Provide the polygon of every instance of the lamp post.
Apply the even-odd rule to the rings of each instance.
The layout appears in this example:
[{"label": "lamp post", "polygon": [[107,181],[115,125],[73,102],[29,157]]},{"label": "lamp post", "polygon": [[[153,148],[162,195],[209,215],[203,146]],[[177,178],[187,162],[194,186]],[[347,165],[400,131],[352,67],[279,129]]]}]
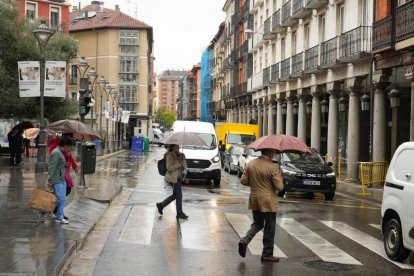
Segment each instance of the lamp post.
[{"label": "lamp post", "polygon": [[[91,67],[91,69],[88,73],[87,76],[89,80],[90,86],[90,91],[92,95],[92,97],[95,90],[94,88],[98,77],[98,75],[94,67]],[[93,113],[93,109],[94,99],[92,103],[93,96],[92,98],[91,96],[91,128],[93,129],[94,124]]]},{"label": "lamp post", "polygon": [[[97,84],[99,88],[100,92],[100,97],[99,95],[100,101],[100,110],[99,127],[99,131],[101,136],[103,136],[102,125],[102,97],[104,88],[107,84],[107,82],[104,78],[104,76],[101,76],[99,80],[98,79]],[[102,155],[103,153],[102,148],[101,146],[99,153],[98,151],[98,155]]]},{"label": "lamp post", "polygon": [[[113,126],[113,146],[114,150],[119,150],[119,148],[117,144],[117,132],[118,114],[118,91],[115,90],[111,92],[110,95],[112,97],[113,103],[112,108],[113,106],[113,111],[112,113],[114,117],[113,118],[114,123]],[[116,114],[116,118],[115,115],[115,109],[117,113]]]},{"label": "lamp post", "polygon": [[106,126],[106,134],[105,145],[105,149],[104,153],[106,154],[111,152],[109,148],[109,107],[109,96],[114,88],[108,84],[102,88],[105,93],[106,100],[105,104],[105,108]]},{"label": "lamp post", "polygon": [[33,33],[37,40],[40,51],[40,61],[39,59],[40,67],[40,122],[39,129],[40,127],[39,140],[40,142],[38,146],[37,161],[35,165],[35,172],[43,172],[47,171],[46,154],[46,139],[44,131],[44,95],[45,73],[45,64],[44,51],[49,39],[53,36],[54,32],[49,30],[49,29],[46,25],[42,23]]},{"label": "lamp post", "polygon": [[400,92],[394,87],[389,93],[388,95],[390,99],[390,106],[392,109],[392,116],[391,137],[391,156],[393,155],[396,149],[397,139],[397,122],[398,108],[400,105]]}]

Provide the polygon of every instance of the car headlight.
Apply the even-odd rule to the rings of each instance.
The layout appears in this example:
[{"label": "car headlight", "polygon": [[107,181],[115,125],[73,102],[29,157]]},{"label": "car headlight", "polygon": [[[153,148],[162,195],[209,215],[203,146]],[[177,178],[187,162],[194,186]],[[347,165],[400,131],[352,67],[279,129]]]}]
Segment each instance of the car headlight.
[{"label": "car headlight", "polygon": [[290,170],[282,168],[281,172],[282,172],[283,175],[294,176],[298,175],[297,174],[297,172],[295,171]]},{"label": "car headlight", "polygon": [[220,157],[221,156],[217,155],[212,159],[210,160],[214,163],[216,163],[220,162]]},{"label": "car headlight", "polygon": [[335,172],[331,172],[329,173],[328,174],[327,172],[326,177],[335,177],[335,175],[336,177]]}]

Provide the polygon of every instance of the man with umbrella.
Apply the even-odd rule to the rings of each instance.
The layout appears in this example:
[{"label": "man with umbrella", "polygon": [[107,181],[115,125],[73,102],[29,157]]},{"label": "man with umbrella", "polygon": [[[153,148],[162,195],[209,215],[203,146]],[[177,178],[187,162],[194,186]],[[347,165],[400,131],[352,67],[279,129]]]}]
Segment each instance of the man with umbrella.
[{"label": "man with umbrella", "polygon": [[254,221],[251,226],[245,237],[242,238],[239,243],[239,253],[241,257],[245,257],[247,246],[257,233],[264,228],[263,241],[263,248],[261,262],[276,262],[280,259],[276,256],[273,256],[274,241],[276,220],[276,214],[278,206],[277,192],[283,190],[283,182],[277,165],[272,162],[274,150],[270,149],[261,149],[262,156],[250,162],[246,168],[241,178],[241,184],[245,186],[250,186],[249,207],[252,211]]}]

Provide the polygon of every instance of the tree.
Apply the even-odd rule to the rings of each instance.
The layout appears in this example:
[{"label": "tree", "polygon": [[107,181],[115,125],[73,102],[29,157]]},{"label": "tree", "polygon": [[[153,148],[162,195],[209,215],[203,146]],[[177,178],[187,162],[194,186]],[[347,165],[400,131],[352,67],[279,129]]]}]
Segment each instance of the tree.
[{"label": "tree", "polygon": [[161,126],[163,126],[168,129],[171,128],[171,127],[173,123],[176,119],[177,113],[169,109],[164,107],[159,107],[155,112],[155,118],[156,122],[160,123]]},{"label": "tree", "polygon": [[[23,20],[19,19],[17,12],[11,5],[1,4],[0,7],[0,118],[31,119],[35,118],[39,119],[40,113],[40,98],[19,98],[18,73],[18,61],[33,60],[38,60],[40,54],[38,49],[36,40],[32,32],[39,24],[38,22],[33,24],[28,23]],[[59,60],[68,61],[70,57],[77,53],[78,44],[74,39],[58,31],[50,40],[45,50],[45,60]],[[78,105],[72,100],[65,98],[55,98],[45,97],[45,119],[52,121],[67,118],[77,113]]]}]

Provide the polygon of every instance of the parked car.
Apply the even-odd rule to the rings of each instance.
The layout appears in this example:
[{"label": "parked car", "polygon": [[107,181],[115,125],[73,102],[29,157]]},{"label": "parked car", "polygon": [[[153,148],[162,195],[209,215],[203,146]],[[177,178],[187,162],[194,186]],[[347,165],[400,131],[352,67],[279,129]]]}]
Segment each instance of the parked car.
[{"label": "parked car", "polygon": [[250,161],[255,159],[260,156],[261,156],[261,151],[256,151],[252,149],[245,148],[243,153],[240,156],[238,160],[238,175],[240,178],[244,171],[247,165]]},{"label": "parked car", "polygon": [[336,175],[331,167],[332,165],[331,161],[326,163],[319,153],[317,153],[315,149],[311,149],[311,153],[305,153],[301,154],[295,153],[284,153],[275,155],[274,161],[280,164],[280,170],[283,177],[284,185],[284,190],[278,193],[278,196],[284,196],[286,192],[307,192],[309,193],[320,192],[324,194],[326,200],[332,200],[334,197],[336,189]]},{"label": "parked car", "polygon": [[230,146],[229,150],[225,152],[224,165],[224,170],[229,172],[230,174],[238,172],[238,163],[239,157],[244,151],[244,147],[238,146]]},{"label": "parked car", "polygon": [[381,228],[383,235],[384,248],[387,255],[392,261],[403,261],[407,258],[411,251],[414,251],[414,185],[414,169],[413,165],[414,147],[414,142],[407,142],[400,145],[396,151],[392,159],[387,172],[383,194],[381,210]]}]

